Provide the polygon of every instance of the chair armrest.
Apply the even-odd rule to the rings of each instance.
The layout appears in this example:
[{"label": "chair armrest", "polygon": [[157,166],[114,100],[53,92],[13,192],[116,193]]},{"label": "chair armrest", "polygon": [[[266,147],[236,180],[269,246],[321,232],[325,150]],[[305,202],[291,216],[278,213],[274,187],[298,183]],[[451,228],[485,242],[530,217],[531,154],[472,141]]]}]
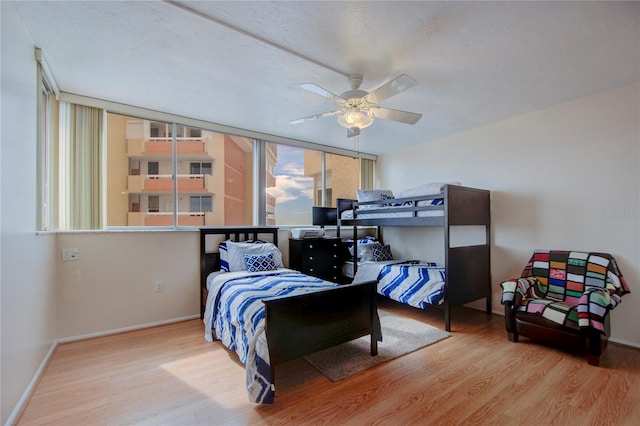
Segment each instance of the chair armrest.
[{"label": "chair armrest", "polygon": [[609,311],[617,306],[621,300],[620,295],[607,288],[587,287],[578,302],[578,324],[581,328],[588,327],[592,328],[604,334],[605,332],[605,325],[604,321]]},{"label": "chair armrest", "polygon": [[504,306],[508,302],[512,302],[514,306],[518,306],[523,298],[527,295],[537,282],[537,277],[526,277],[524,278],[515,278],[505,281],[500,284],[502,289],[502,298],[501,302]]},{"label": "chair armrest", "polygon": [[502,289],[502,295],[501,304],[506,305],[508,303],[513,304],[517,288],[517,278],[516,278],[505,281],[503,281],[500,285]]}]

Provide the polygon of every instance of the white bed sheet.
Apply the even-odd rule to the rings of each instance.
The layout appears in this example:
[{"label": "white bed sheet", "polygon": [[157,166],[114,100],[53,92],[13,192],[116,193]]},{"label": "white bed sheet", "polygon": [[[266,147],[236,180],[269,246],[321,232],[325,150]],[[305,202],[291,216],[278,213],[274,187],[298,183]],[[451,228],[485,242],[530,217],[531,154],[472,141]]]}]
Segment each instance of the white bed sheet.
[{"label": "white bed sheet", "polygon": [[374,261],[358,262],[358,269],[355,275],[353,273],[354,266],[353,261],[346,261],[343,265],[343,274],[348,277],[353,277],[353,283],[360,283],[370,281],[374,281],[378,279],[378,276],[382,268],[386,265],[408,262],[405,260],[388,260],[386,261]]},{"label": "white bed sheet", "polygon": [[[403,206],[375,206],[376,209],[390,210],[387,212],[369,213],[365,213],[366,208],[359,208],[358,219],[392,218],[401,218],[414,217],[414,212],[394,212],[393,209]],[[417,217],[436,217],[444,215],[444,209],[440,209],[438,210],[426,210],[417,212]],[[353,220],[353,210],[344,210],[341,214],[341,219],[346,220]],[[417,202],[417,206],[433,206],[431,199]]]}]

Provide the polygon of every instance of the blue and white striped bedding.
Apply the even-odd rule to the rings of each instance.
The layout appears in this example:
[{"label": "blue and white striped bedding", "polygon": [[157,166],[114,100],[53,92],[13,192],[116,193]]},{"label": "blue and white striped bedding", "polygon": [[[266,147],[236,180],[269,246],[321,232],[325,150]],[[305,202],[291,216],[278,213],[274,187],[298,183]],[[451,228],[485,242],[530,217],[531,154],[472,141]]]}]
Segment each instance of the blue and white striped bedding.
[{"label": "blue and white striped bedding", "polygon": [[377,262],[367,262],[359,263],[357,272],[354,278],[354,282],[361,282],[373,280],[378,280],[377,292],[382,295],[394,300],[422,309],[429,305],[438,305],[443,303],[446,291],[445,280],[445,268],[435,263],[427,262],[400,260]]},{"label": "blue and white striped bedding", "polygon": [[378,291],[380,294],[394,300],[422,309],[429,305],[438,305],[444,302],[444,297],[446,292],[445,283],[445,268],[434,263],[403,263],[399,264],[384,265],[381,269],[379,274]]},{"label": "blue and white striped bedding", "polygon": [[236,352],[240,360],[245,365],[247,389],[250,401],[258,403],[273,403],[274,389],[272,382],[268,350],[264,328],[264,308],[263,299],[280,296],[290,296],[320,290],[338,285],[317,278],[308,276],[289,269],[277,269],[279,270],[250,273],[245,271],[221,273],[215,273],[208,277],[207,286],[209,290],[204,317],[205,331],[205,339],[212,341],[214,337],[219,340],[228,348]]}]

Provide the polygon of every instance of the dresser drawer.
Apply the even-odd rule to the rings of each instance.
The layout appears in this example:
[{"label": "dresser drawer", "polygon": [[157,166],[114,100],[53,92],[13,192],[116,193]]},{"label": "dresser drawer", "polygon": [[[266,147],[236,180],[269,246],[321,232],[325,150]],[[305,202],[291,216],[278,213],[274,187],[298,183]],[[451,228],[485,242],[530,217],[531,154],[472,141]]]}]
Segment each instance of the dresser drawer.
[{"label": "dresser drawer", "polygon": [[317,239],[290,239],[290,259],[289,266],[303,273],[321,278],[326,280],[337,281],[341,280],[341,267],[343,260],[341,254],[341,242],[339,238],[321,238]]}]

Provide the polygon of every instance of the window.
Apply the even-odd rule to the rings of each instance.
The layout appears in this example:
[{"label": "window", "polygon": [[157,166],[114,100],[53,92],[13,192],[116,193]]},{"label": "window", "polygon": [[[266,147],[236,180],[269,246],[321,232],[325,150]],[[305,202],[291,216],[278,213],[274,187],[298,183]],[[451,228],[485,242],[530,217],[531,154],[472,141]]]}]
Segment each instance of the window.
[{"label": "window", "polygon": [[[267,163],[272,163],[266,166],[267,174],[266,180],[267,184],[267,200],[266,204],[267,216],[267,225],[307,225],[311,223],[311,214],[313,203],[313,194],[314,178],[308,174],[316,170],[306,170],[305,159],[309,152],[314,152],[306,149],[271,143],[266,143]],[[272,174],[268,170],[273,170]]]},{"label": "window", "polygon": [[159,173],[159,162],[155,161],[149,161],[147,164],[147,174],[150,175],[158,175]]},{"label": "window", "polygon": [[60,93],[41,48],[35,48],[35,58],[37,62],[37,84],[38,88],[37,111],[37,180],[38,186],[37,201],[38,211],[36,216],[37,220],[37,229],[42,230],[58,229],[57,200],[58,196],[57,167],[58,120],[59,114],[59,100]]},{"label": "window", "polygon": [[52,210],[50,202],[53,189],[51,171],[52,161],[52,138],[55,128],[54,123],[57,116],[57,103],[53,95],[53,91],[49,87],[45,80],[42,80],[38,112],[39,166],[40,176],[39,180],[40,184],[39,199],[40,211],[38,217],[38,229],[43,230],[48,230],[52,228]]},{"label": "window", "polygon": [[[336,197],[353,198],[364,176],[372,176],[372,162],[320,150],[222,133],[202,127],[117,113],[61,101],[60,108],[59,149],[53,150],[52,157],[59,156],[56,160],[50,159],[52,183],[43,193],[51,197],[48,204],[43,196],[43,205],[58,214],[59,229],[99,229],[129,227],[181,227],[271,225],[310,225],[312,205],[334,206]],[[82,158],[81,163],[64,162],[73,158]],[[77,192],[73,182],[81,182],[83,187]],[[158,113],[139,109],[152,117]],[[366,173],[362,171],[363,164],[369,164]],[[184,118],[191,123],[201,122]],[[58,208],[51,209],[57,202]],[[114,104],[104,103],[115,108]]]},{"label": "window", "polygon": [[190,174],[193,175],[211,175],[212,173],[212,169],[211,164],[210,162],[206,163],[196,163],[192,162],[190,166]]},{"label": "window", "polygon": [[326,153],[315,151],[306,151],[304,165],[305,175],[313,177],[314,196],[313,205],[315,206],[336,207],[336,198],[342,198],[355,199],[357,188],[368,188],[360,185],[360,159],[336,154]]},{"label": "window", "polygon": [[[227,226],[252,224],[253,168],[252,156],[254,143],[251,139],[235,137],[185,125],[162,122],[110,113],[107,113],[107,208],[108,212],[107,227],[144,226]],[[215,210],[212,201],[215,194],[217,202]],[[215,171],[213,164],[220,165]]]},{"label": "window", "polygon": [[148,207],[147,211],[151,213],[159,213],[160,211],[160,197],[157,195],[150,195],[147,197],[148,203]]},{"label": "window", "polygon": [[197,213],[212,212],[212,196],[190,196],[190,213]]}]

